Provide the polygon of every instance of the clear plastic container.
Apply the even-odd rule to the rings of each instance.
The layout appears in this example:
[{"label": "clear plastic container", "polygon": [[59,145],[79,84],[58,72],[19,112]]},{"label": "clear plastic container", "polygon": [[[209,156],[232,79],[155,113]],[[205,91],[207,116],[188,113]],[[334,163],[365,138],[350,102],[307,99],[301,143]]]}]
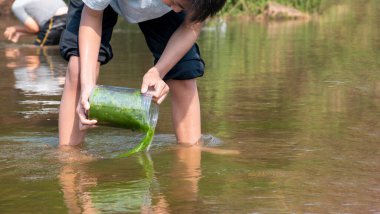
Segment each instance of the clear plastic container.
[{"label": "clear plastic container", "polygon": [[158,117],[158,105],[152,101],[152,96],[140,93],[140,89],[121,87],[96,85],[92,91],[89,100],[90,105],[89,116],[90,119],[96,119],[99,125],[104,125],[146,132],[150,129],[154,129],[156,125]]},{"label": "clear plastic container", "polygon": [[158,105],[152,101],[152,96],[144,94],[141,94],[140,89],[136,89],[123,87],[107,86],[97,85],[92,91],[89,100],[90,106],[89,115],[89,119],[96,119],[99,125],[104,125],[129,129],[139,131],[146,133],[145,137],[141,141],[140,143],[129,151],[125,153],[118,155],[118,157],[126,157],[134,153],[141,151],[148,150],[154,137],[154,132],[159,114]]}]

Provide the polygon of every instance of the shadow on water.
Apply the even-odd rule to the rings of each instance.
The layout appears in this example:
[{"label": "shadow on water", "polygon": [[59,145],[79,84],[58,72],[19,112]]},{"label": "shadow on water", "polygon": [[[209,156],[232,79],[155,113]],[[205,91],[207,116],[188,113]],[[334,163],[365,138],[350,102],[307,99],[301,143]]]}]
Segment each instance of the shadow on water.
[{"label": "shadow on water", "polygon": [[[360,0],[326,5],[322,16],[310,22],[255,23],[249,22],[219,22],[208,23],[199,40],[202,53],[207,65],[205,76],[198,81],[202,110],[202,125],[204,134],[204,146],[188,148],[176,145],[171,125],[169,100],[160,106],[160,116],[151,152],[117,160],[114,155],[133,147],[143,135],[119,129],[99,127],[89,132],[86,144],[74,148],[58,147],[57,128],[57,114],[67,63],[61,58],[57,47],[41,49],[22,44],[13,45],[0,40],[0,116],[0,190],[0,213],[233,213],[325,213],[330,212],[373,213],[380,212],[380,171],[380,131],[380,99],[379,58],[380,54],[379,5],[375,0]],[[137,27],[119,22],[112,41],[115,57],[111,63],[103,67],[100,76],[100,84],[121,86],[138,87],[145,71],[151,66],[152,58]]]}]

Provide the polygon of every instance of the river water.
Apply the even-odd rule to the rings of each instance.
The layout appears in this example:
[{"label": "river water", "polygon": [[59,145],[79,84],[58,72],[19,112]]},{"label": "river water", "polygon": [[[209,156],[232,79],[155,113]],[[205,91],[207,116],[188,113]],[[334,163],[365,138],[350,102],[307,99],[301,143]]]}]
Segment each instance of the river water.
[{"label": "river water", "polygon": [[[148,154],[138,154],[128,158],[116,159],[114,155],[126,150],[138,142],[141,134],[113,128],[99,127],[90,131],[85,144],[74,148],[59,148],[57,132],[58,109],[67,63],[60,58],[57,48],[37,49],[26,45],[31,39],[26,39],[16,45],[0,40],[0,181],[0,213],[380,213],[380,12],[380,6],[376,0],[357,0],[326,5],[321,16],[311,21],[298,21],[259,23],[248,21],[215,21],[206,25],[198,43],[207,65],[205,76],[198,80],[201,101],[204,148],[194,147],[189,148],[176,145],[170,118],[170,97],[160,107],[160,115],[152,148]],[[139,87],[142,76],[153,62],[138,27],[120,21],[115,31],[112,42],[115,54],[114,60],[102,68],[99,83],[109,85]],[[2,19],[0,26],[15,21]]]}]

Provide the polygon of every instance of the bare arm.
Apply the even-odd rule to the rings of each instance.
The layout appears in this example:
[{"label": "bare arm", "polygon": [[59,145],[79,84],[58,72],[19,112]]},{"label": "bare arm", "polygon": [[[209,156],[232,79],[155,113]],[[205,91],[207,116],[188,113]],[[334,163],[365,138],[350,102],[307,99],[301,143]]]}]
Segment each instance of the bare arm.
[{"label": "bare arm", "polygon": [[189,23],[188,21],[184,21],[182,25],[174,32],[169,41],[160,59],[155,66],[158,70],[162,79],[168,72],[190,49],[196,41],[200,33],[202,27],[202,23]]},{"label": "bare arm", "polygon": [[5,38],[15,43],[18,42],[19,37],[23,35],[30,35],[35,34],[39,32],[39,27],[36,21],[30,17],[28,17],[23,24],[24,25],[19,25],[11,26],[7,27],[4,33]]},{"label": "bare arm", "polygon": [[98,62],[98,55],[100,47],[101,36],[102,30],[102,23],[103,11],[99,11],[93,10],[86,6],[85,6],[83,10],[79,31],[79,45],[80,57],[81,81],[82,91],[88,87],[93,87],[96,83],[96,73]]},{"label": "bare arm", "polygon": [[154,88],[154,92],[152,94],[157,103],[161,103],[165,98],[169,90],[168,86],[166,84],[162,79],[169,71],[190,49],[193,46],[199,35],[202,27],[202,23],[190,23],[189,21],[185,20],[177,30],[173,34],[170,39],[164,51],[156,65],[149,70],[144,76],[141,91],[143,93],[147,92],[149,88]]},{"label": "bare arm", "polygon": [[12,27],[15,28],[16,32],[18,32],[28,34],[35,34],[39,32],[39,27],[37,23],[33,18],[29,17],[28,17],[23,24],[24,25],[17,25],[8,27],[8,28]]},{"label": "bare arm", "polygon": [[99,11],[93,10],[86,6],[85,6],[82,13],[81,21],[79,31],[79,41],[80,63],[81,98],[78,106],[77,111],[81,120],[81,123],[87,125],[94,125],[96,122],[96,120],[89,120],[86,118],[86,114],[90,107],[88,100],[90,94],[92,89],[96,84],[98,69],[98,55],[100,46],[102,29],[102,23],[103,11]]},{"label": "bare arm", "polygon": [[24,24],[24,28],[19,32],[34,34],[38,33],[40,30],[38,23],[32,18],[30,17],[28,17],[23,24]]}]

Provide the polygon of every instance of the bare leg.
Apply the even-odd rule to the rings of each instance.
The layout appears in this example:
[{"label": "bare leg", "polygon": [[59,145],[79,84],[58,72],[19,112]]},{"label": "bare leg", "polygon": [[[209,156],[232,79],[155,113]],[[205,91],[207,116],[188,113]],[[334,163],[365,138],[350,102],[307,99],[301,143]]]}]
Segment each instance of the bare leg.
[{"label": "bare leg", "polygon": [[172,119],[178,143],[190,144],[194,144],[198,142],[201,136],[201,129],[200,106],[196,82],[195,78],[190,80],[171,80],[167,81],[171,91],[172,105],[171,103],[172,111]]},{"label": "bare leg", "polygon": [[[70,58],[66,75],[65,83],[61,100],[59,115],[59,145],[77,145],[83,142],[85,137],[86,131],[79,130],[79,118],[76,112],[77,103],[80,96],[80,80],[79,61],[79,57],[72,56]],[[99,69],[99,65],[97,71],[97,73]]]},{"label": "bare leg", "polygon": [[59,145],[76,145],[81,143],[84,139],[85,135],[85,131],[79,131],[79,119],[76,113],[76,108],[80,94],[80,83],[79,58],[74,56],[70,57],[66,75],[65,83],[61,100],[59,115]]}]

